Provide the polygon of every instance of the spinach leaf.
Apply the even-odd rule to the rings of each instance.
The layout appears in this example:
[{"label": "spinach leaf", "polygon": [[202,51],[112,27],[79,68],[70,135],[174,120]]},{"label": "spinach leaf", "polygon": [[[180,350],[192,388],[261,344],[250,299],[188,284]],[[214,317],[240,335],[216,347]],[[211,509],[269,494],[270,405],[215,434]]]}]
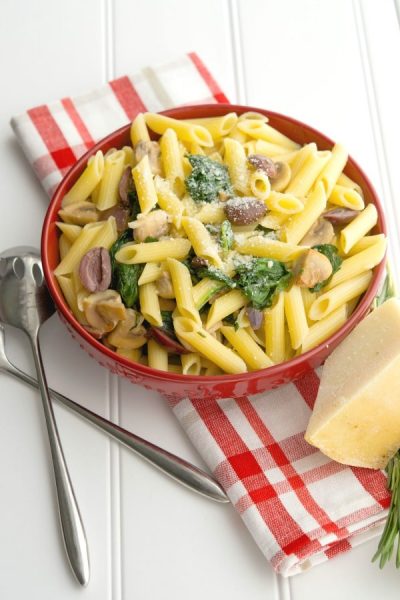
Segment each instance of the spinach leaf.
[{"label": "spinach leaf", "polygon": [[171,336],[175,337],[175,333],[173,325],[172,312],[173,311],[163,311],[162,309],[161,314],[163,324],[162,327],[165,331],[167,333]]},{"label": "spinach leaf", "polygon": [[384,282],[380,291],[375,298],[373,304],[373,308],[376,308],[385,302],[389,299],[397,296],[397,292],[390,267],[389,262],[386,267],[387,273]]},{"label": "spinach leaf", "polygon": [[139,202],[137,193],[136,188],[134,188],[128,192],[128,196],[130,207],[131,214],[130,215],[130,219],[132,220],[136,220],[139,213],[141,213],[141,208]]},{"label": "spinach leaf", "polygon": [[230,314],[223,319],[223,323],[229,325],[233,326],[236,332],[239,328],[239,325],[237,321],[237,320],[233,314]]},{"label": "spinach leaf", "polygon": [[201,268],[196,270],[196,275],[201,278],[205,278],[205,277],[219,281],[223,283],[230,288],[235,288],[237,284],[232,278],[227,275],[222,271],[212,266]]},{"label": "spinach leaf", "polygon": [[111,287],[115,290],[120,293],[122,300],[126,307],[130,308],[135,305],[138,297],[138,281],[144,266],[140,264],[131,265],[120,263],[116,260],[115,255],[123,245],[131,241],[132,241],[132,230],[126,229],[112,246],[110,249],[110,253],[112,272],[112,278]]},{"label": "spinach leaf", "polygon": [[249,300],[252,307],[261,310],[270,306],[276,293],[287,288],[292,276],[283,263],[272,259],[264,258],[255,258],[247,263],[239,264],[236,268],[236,275],[235,279],[238,285]]},{"label": "spinach leaf", "polygon": [[219,239],[222,250],[226,253],[232,248],[234,240],[233,230],[232,229],[231,224],[227,219],[221,224],[220,235],[220,239]]},{"label": "spinach leaf", "polygon": [[228,196],[233,196],[233,191],[232,186],[230,181],[227,167],[202,155],[186,155],[192,167],[192,171],[185,181],[187,191],[195,202],[212,202],[219,199],[217,195],[221,192]]},{"label": "spinach leaf", "polygon": [[338,251],[337,247],[331,244],[323,244],[319,245],[313,246],[313,249],[323,254],[328,258],[331,263],[332,267],[332,272],[331,276],[327,279],[317,284],[312,288],[309,289],[313,292],[317,292],[321,290],[324,286],[328,284],[332,277],[340,268],[343,261],[341,257],[338,255]]}]

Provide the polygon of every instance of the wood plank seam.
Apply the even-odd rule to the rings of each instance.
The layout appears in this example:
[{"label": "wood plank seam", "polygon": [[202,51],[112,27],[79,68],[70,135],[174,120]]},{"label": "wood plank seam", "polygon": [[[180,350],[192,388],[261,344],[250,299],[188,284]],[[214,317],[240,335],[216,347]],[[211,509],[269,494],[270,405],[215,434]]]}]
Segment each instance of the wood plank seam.
[{"label": "wood plank seam", "polygon": [[[390,230],[392,230],[394,241],[398,240],[400,232],[399,224],[394,204],[394,193],[388,163],[383,128],[381,118],[379,111],[378,94],[376,87],[372,63],[368,46],[368,40],[361,0],[353,0],[353,9],[363,74],[371,123],[371,127],[375,144],[375,151],[383,196],[385,200],[385,209],[390,234]],[[393,267],[397,281],[400,281],[400,275],[398,261],[393,259],[396,250],[390,242],[390,235],[389,236],[389,258]]]},{"label": "wood plank seam", "polygon": [[[121,516],[121,460],[119,444],[110,440],[109,447],[109,528],[110,535],[109,562],[110,585],[109,590],[110,600],[122,600],[122,590],[121,533],[122,529]],[[103,29],[103,84],[116,78],[115,68],[115,7],[114,0],[103,0],[102,7]],[[107,378],[109,418],[119,424],[120,395],[118,377],[108,373]]]},{"label": "wood plank seam", "polygon": [[240,21],[239,6],[237,0],[227,0],[229,19],[231,43],[234,69],[234,75],[236,95],[236,102],[243,104],[247,104],[247,89],[244,65],[243,53],[242,34],[240,26]]}]

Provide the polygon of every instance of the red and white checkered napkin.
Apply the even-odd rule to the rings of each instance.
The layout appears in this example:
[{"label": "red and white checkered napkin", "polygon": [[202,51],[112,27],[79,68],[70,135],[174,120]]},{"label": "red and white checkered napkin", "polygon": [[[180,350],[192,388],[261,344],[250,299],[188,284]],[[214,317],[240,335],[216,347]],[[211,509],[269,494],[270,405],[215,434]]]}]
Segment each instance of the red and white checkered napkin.
[{"label": "red and white checkered napkin", "polygon": [[[284,575],[292,575],[334,556],[380,533],[390,499],[385,487],[385,477],[382,472],[344,466],[330,460],[305,442],[303,436],[318,389],[319,381],[316,371],[311,373],[299,381],[257,396],[211,401],[183,400],[172,406],[176,416],[211,470],[223,486],[263,553],[277,571]],[[197,55],[191,53],[172,63],[155,68],[149,68],[132,77],[122,77],[95,91],[75,99],[68,98],[32,109],[12,119],[12,127],[30,162],[48,194],[52,192],[62,177],[76,160],[99,139],[133,119],[138,112],[145,110],[158,111],[176,105],[227,101],[226,97]]]}]

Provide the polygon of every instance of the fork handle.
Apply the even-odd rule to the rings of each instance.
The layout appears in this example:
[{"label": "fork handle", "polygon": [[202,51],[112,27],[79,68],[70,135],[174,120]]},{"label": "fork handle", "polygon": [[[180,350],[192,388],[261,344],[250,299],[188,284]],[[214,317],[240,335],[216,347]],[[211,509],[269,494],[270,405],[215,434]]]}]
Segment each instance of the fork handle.
[{"label": "fork handle", "polygon": [[[113,438],[179,483],[192,490],[206,497],[218,502],[225,503],[230,502],[220,484],[207,473],[185,460],[132,433],[84,407],[49,387],[50,395],[72,411],[77,413]],[[8,364],[7,372],[33,387],[38,388],[38,381],[14,365]]]},{"label": "fork handle", "polygon": [[31,335],[30,339],[38,378],[38,385],[41,395],[50,445],[54,471],[60,519],[67,554],[73,571],[79,583],[85,587],[89,581],[90,573],[88,549],[85,531],[66,463],[61,444],[50,398],[39,345],[37,335]]}]

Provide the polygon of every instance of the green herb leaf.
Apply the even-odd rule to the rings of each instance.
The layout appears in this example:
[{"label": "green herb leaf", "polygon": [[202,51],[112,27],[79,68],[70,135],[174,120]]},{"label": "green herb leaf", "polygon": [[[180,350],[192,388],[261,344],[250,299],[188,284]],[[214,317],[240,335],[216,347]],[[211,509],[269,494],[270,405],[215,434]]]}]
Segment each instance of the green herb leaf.
[{"label": "green herb leaf", "polygon": [[137,192],[135,187],[134,189],[128,192],[128,197],[130,205],[130,209],[131,213],[130,216],[130,220],[135,220],[137,219],[137,215],[141,213],[141,208],[139,202]]},{"label": "green herb leaf", "polygon": [[144,241],[144,243],[148,243],[157,242],[158,240],[158,238],[151,236],[147,236]]},{"label": "green herb leaf", "polygon": [[220,243],[222,250],[226,253],[232,248],[234,240],[234,236],[231,224],[227,219],[221,224],[220,235]]},{"label": "green herb leaf", "polygon": [[161,315],[163,324],[162,327],[165,331],[165,332],[174,337],[175,337],[175,333],[173,325],[172,312],[173,311],[161,311]]},{"label": "green herb leaf", "polygon": [[206,267],[198,269],[196,271],[197,276],[201,278],[205,278],[205,277],[219,281],[223,283],[227,286],[231,288],[235,288],[237,284],[232,278],[227,275],[222,271],[212,266],[208,266],[210,267]]},{"label": "green herb leaf", "polygon": [[185,179],[186,188],[191,197],[197,202],[212,202],[219,199],[220,191],[228,196],[233,196],[233,191],[229,176],[227,167],[202,155],[186,155],[192,167],[192,173]]},{"label": "green herb leaf", "polygon": [[236,318],[233,314],[230,314],[223,319],[223,323],[234,327],[234,328],[236,332],[239,328],[239,325]]},{"label": "green herb leaf", "polygon": [[391,494],[391,501],[385,527],[383,532],[376,552],[372,559],[373,562],[379,559],[379,565],[381,570],[391,558],[397,541],[396,562],[396,568],[400,568],[400,475],[400,454],[399,450],[389,462],[386,468],[387,476],[387,487]]},{"label": "green herb leaf", "polygon": [[138,297],[138,281],[144,266],[140,264],[131,265],[120,263],[116,260],[115,255],[124,244],[132,241],[132,230],[126,229],[111,247],[110,249],[110,253],[112,272],[112,278],[111,287],[115,290],[120,293],[122,300],[126,307],[130,308],[134,306]]},{"label": "green herb leaf", "polygon": [[383,284],[381,289],[379,293],[375,298],[373,304],[373,308],[376,308],[382,304],[388,299],[396,296],[397,292],[395,284],[389,263],[388,263],[386,267],[387,273]]},{"label": "green herb leaf", "polygon": [[331,263],[332,267],[332,273],[330,277],[322,282],[318,283],[312,288],[309,289],[313,292],[317,292],[321,290],[324,286],[328,284],[334,274],[340,269],[343,259],[338,255],[338,251],[337,247],[331,244],[323,244],[319,245],[313,246],[313,249],[323,254],[328,258]]},{"label": "green herb leaf", "polygon": [[249,262],[241,264],[236,267],[236,274],[235,281],[249,300],[252,307],[261,310],[272,305],[275,294],[287,288],[291,279],[291,274],[286,268],[284,264],[276,260],[265,258],[255,258]]}]

